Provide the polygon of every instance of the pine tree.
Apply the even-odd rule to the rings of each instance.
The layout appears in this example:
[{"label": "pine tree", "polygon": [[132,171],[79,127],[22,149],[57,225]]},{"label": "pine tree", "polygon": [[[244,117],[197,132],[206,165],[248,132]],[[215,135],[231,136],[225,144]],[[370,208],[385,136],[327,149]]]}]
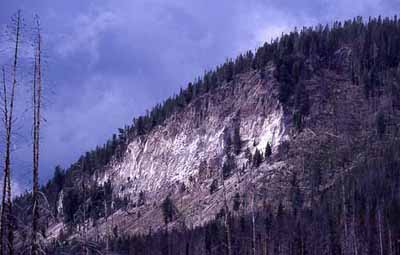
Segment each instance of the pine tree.
[{"label": "pine tree", "polygon": [[210,194],[212,194],[217,190],[218,186],[218,180],[216,179],[214,179],[211,184],[209,190]]},{"label": "pine tree", "polygon": [[167,196],[164,200],[162,204],[162,211],[165,225],[172,221],[174,217],[175,211],[174,205],[170,197],[171,196]]},{"label": "pine tree", "polygon": [[222,167],[222,172],[224,179],[230,176],[232,173],[236,168],[236,166],[235,161],[233,156],[229,155],[227,155],[227,157]]},{"label": "pine tree", "polygon": [[257,149],[256,149],[254,154],[253,156],[253,160],[252,160],[254,168],[255,167],[259,167],[263,160],[262,156],[259,150]]},{"label": "pine tree", "polygon": [[139,207],[145,204],[145,195],[144,191],[140,191],[139,194],[138,200],[137,202],[137,206]]},{"label": "pine tree", "polygon": [[237,194],[236,192],[233,200],[233,209],[234,211],[238,211],[240,208],[241,203],[240,200],[240,195],[237,191]]},{"label": "pine tree", "polygon": [[265,158],[269,158],[272,154],[272,149],[270,143],[268,142],[266,146],[265,153]]},{"label": "pine tree", "polygon": [[303,198],[298,182],[296,173],[294,173],[291,180],[290,185],[291,183],[290,190],[290,197],[294,214],[296,216],[298,212],[301,208],[303,204]]},{"label": "pine tree", "polygon": [[232,150],[232,139],[229,131],[227,130],[225,130],[224,133],[224,152],[226,155],[230,155]]},{"label": "pine tree", "polygon": [[240,127],[238,126],[236,127],[235,127],[233,135],[233,143],[234,151],[236,155],[239,155],[241,151],[242,143],[240,133]]},{"label": "pine tree", "polygon": [[39,214],[38,194],[39,190],[39,153],[40,137],[41,111],[42,80],[41,65],[41,57],[42,53],[41,48],[41,40],[40,22],[38,17],[36,17],[37,33],[36,45],[35,54],[34,76],[33,87],[33,109],[34,115],[33,120],[34,122],[33,127],[33,141],[33,187],[32,192],[33,196],[32,203],[32,229],[31,252],[32,255],[38,255],[40,247],[39,246],[38,234],[39,230],[38,228]]},{"label": "pine tree", "polygon": [[382,112],[379,112],[376,119],[376,127],[378,136],[379,136],[381,139],[384,134],[386,130],[385,116],[384,115]]}]

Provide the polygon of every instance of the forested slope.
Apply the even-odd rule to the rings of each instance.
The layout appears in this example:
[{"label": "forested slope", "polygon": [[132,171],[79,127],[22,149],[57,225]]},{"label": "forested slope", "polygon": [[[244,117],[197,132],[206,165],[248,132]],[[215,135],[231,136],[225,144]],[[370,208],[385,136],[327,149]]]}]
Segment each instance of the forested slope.
[{"label": "forested slope", "polygon": [[[383,19],[379,17],[364,22],[361,18],[292,32],[259,48],[255,53],[249,52],[227,62],[197,79],[177,95],[156,106],[149,114],[134,119],[133,124],[122,129],[108,142],[83,156],[67,170],[57,168],[55,177],[41,189],[47,198],[47,210],[42,210],[43,232],[49,245],[49,253],[60,254],[61,250],[74,254],[79,251],[113,251],[119,254],[388,254],[400,254],[400,225],[396,219],[399,215],[400,189],[399,183],[400,149],[399,135],[400,91],[400,22],[396,17]],[[29,199],[29,194],[16,198],[16,204],[23,208]],[[17,216],[22,223],[30,217],[21,210]],[[20,245],[24,245],[24,235],[20,234]]]}]

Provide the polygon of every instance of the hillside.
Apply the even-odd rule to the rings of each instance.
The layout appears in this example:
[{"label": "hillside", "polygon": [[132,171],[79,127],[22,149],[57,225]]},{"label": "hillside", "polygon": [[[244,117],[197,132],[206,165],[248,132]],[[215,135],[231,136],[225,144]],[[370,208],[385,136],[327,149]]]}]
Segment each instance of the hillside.
[{"label": "hillside", "polygon": [[[359,18],[347,22],[295,31],[261,47],[255,53],[249,52],[231,60],[192,83],[177,95],[156,106],[149,114],[135,119],[133,124],[124,128],[108,142],[83,156],[67,170],[57,168],[54,178],[41,189],[46,197],[41,214],[44,239],[49,253],[58,254],[63,250],[72,254],[79,252],[113,251],[117,254],[260,254],[400,254],[400,226],[395,219],[399,215],[400,165],[399,117],[400,109],[400,22],[396,17],[383,19],[379,17],[365,23]],[[17,231],[20,248],[27,244],[22,226]],[[28,204],[29,194],[16,199],[15,204],[22,208]],[[30,216],[22,210],[16,215],[20,222],[28,221]]]}]

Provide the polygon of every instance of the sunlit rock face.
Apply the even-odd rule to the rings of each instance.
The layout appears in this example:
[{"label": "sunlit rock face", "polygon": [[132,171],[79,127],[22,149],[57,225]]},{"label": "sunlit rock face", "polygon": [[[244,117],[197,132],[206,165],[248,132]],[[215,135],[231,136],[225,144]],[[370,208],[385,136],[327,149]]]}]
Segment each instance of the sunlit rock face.
[{"label": "sunlit rock face", "polygon": [[[212,195],[209,191],[209,186],[214,179],[218,181],[223,163],[226,159],[226,136],[233,137],[235,129],[239,129],[241,144],[240,153],[233,153],[237,169],[242,169],[242,174],[246,175],[249,164],[249,156],[253,155],[256,149],[263,153],[268,143],[272,145],[272,150],[276,152],[278,145],[289,138],[286,130],[284,109],[278,100],[278,84],[273,75],[274,70],[273,66],[269,66],[264,73],[254,71],[238,76],[232,81],[215,90],[198,97],[181,111],[176,113],[148,134],[135,139],[129,144],[123,160],[118,163],[111,164],[107,170],[97,175],[97,180],[101,183],[110,180],[114,188],[114,196],[129,197],[131,201],[136,202],[140,192],[144,192],[146,196],[146,205],[141,207],[141,223],[145,222],[149,225],[158,225],[154,222],[157,217],[161,219],[157,205],[169,194],[182,203],[176,206],[184,208],[191,225],[200,225],[213,218],[222,206],[220,188]],[[239,186],[245,186],[238,175],[232,174],[226,181],[227,190],[226,196],[233,197]],[[182,195],[177,190],[184,186],[186,190]],[[113,215],[117,218],[124,218],[120,212]],[[137,224],[129,227],[131,229],[141,229]],[[281,165],[272,164],[273,168]],[[138,207],[131,210],[138,211]],[[146,214],[150,221],[146,221]]]},{"label": "sunlit rock face", "polygon": [[[92,178],[100,184],[109,180],[113,188],[113,198],[128,198],[128,206],[118,210],[106,219],[99,219],[94,228],[89,229],[89,234],[93,237],[106,233],[111,226],[117,226],[120,233],[147,233],[159,230],[165,226],[161,204],[168,195],[176,208],[176,217],[168,223],[169,227],[183,228],[201,226],[220,215],[226,201],[229,211],[237,216],[251,213],[251,210],[262,210],[266,207],[275,208],[282,203],[289,211],[291,206],[288,194],[291,192],[291,180],[296,177],[304,195],[305,207],[310,200],[312,188],[309,179],[312,164],[317,164],[322,169],[328,169],[322,153],[330,153],[338,149],[345,151],[347,147],[333,148],[332,137],[337,138],[338,134],[355,139],[363,134],[360,127],[367,123],[370,127],[374,120],[368,113],[368,107],[361,87],[355,84],[346,76],[331,70],[322,70],[302,81],[308,96],[309,113],[301,120],[303,127],[294,124],[295,102],[279,102],[279,90],[281,86],[275,77],[275,68],[272,63],[262,71],[258,70],[235,76],[233,80],[197,97],[182,109],[171,116],[147,134],[136,138],[129,143],[121,161],[113,161],[104,169],[98,169]],[[341,168],[331,168],[321,175],[321,189],[328,189],[335,181]],[[272,156],[254,164],[257,149],[263,155],[268,143],[272,148]],[[234,165],[228,174],[224,173],[224,164],[233,161]],[[240,133],[240,150],[232,149],[235,145],[235,136]],[[238,196],[240,200],[240,208],[235,211],[233,207],[234,201]],[[346,56],[351,53],[344,51],[337,54]],[[358,113],[347,109],[359,109]]]},{"label": "sunlit rock face", "polygon": [[236,158],[238,165],[245,163],[244,153],[246,149],[253,153],[256,148],[263,152],[268,142],[274,149],[286,138],[283,109],[277,100],[271,68],[266,71],[267,78],[261,79],[259,73],[250,73],[241,76],[217,90],[198,98],[182,111],[177,113],[168,119],[164,125],[158,127],[149,134],[136,139],[130,143],[122,163],[115,164],[100,178],[102,182],[110,179],[114,185],[119,186],[120,190],[119,195],[129,194],[133,196],[139,192],[144,191],[152,193],[179,183],[185,183],[189,188],[191,182],[199,177],[201,165],[206,166],[209,175],[220,168],[224,157],[224,138],[227,133],[232,135],[235,127],[239,127],[242,144],[240,153]]}]

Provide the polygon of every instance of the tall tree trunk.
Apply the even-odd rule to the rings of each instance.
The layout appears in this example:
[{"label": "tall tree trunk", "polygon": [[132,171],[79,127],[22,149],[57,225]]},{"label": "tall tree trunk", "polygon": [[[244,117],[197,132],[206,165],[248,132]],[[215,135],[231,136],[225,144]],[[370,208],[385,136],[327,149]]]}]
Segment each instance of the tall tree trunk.
[{"label": "tall tree trunk", "polygon": [[31,252],[32,255],[37,255],[39,251],[38,234],[38,221],[39,217],[38,202],[38,192],[39,186],[38,182],[39,162],[39,142],[40,120],[41,98],[42,83],[41,76],[41,41],[40,24],[39,19],[40,18],[36,17],[37,32],[35,55],[34,73],[33,88],[33,186],[32,197],[33,195],[32,204],[32,229]]},{"label": "tall tree trunk", "polygon": [[381,207],[381,203],[379,203],[378,206],[377,211],[378,223],[378,227],[379,241],[380,255],[382,255],[384,254],[383,243],[383,229],[382,222]]},{"label": "tall tree trunk", "polygon": [[14,254],[14,231],[13,220],[14,222],[12,211],[12,206],[11,187],[11,178],[10,167],[9,170],[7,181],[7,198],[8,212],[7,216],[8,228],[7,242],[8,248],[8,254],[10,255]]},{"label": "tall tree trunk", "polygon": [[[0,254],[3,254],[4,245],[4,233],[5,225],[7,225],[5,214],[6,212],[6,197],[7,187],[8,175],[7,168],[4,168],[3,184],[2,197],[1,210],[0,231]],[[3,111],[4,115],[4,125],[6,129],[6,133],[8,130],[8,111],[7,94],[5,69],[3,66],[2,70],[3,78],[3,101],[4,107]],[[8,137],[7,133],[6,136]]]},{"label": "tall tree trunk", "polygon": [[392,236],[392,231],[390,227],[389,228],[388,233],[389,245],[388,243],[389,247],[389,255],[393,255],[393,251]]},{"label": "tall tree trunk", "polygon": [[[0,219],[1,222],[0,227],[0,255],[3,255],[5,246],[4,243],[4,239],[5,225],[7,224],[8,231],[7,240],[7,246],[8,254],[11,255],[13,254],[13,241],[14,233],[13,235],[12,216],[11,174],[10,168],[11,156],[11,141],[12,127],[14,103],[15,91],[17,83],[17,75],[18,57],[20,38],[21,15],[21,11],[18,10],[15,23],[15,38],[14,59],[12,67],[12,85],[9,106],[7,100],[7,93],[5,93],[4,98],[5,105],[4,106],[5,126],[6,132],[6,141],[4,165],[3,191],[2,196],[2,207]],[[4,92],[6,92],[5,78],[4,80]]]}]

